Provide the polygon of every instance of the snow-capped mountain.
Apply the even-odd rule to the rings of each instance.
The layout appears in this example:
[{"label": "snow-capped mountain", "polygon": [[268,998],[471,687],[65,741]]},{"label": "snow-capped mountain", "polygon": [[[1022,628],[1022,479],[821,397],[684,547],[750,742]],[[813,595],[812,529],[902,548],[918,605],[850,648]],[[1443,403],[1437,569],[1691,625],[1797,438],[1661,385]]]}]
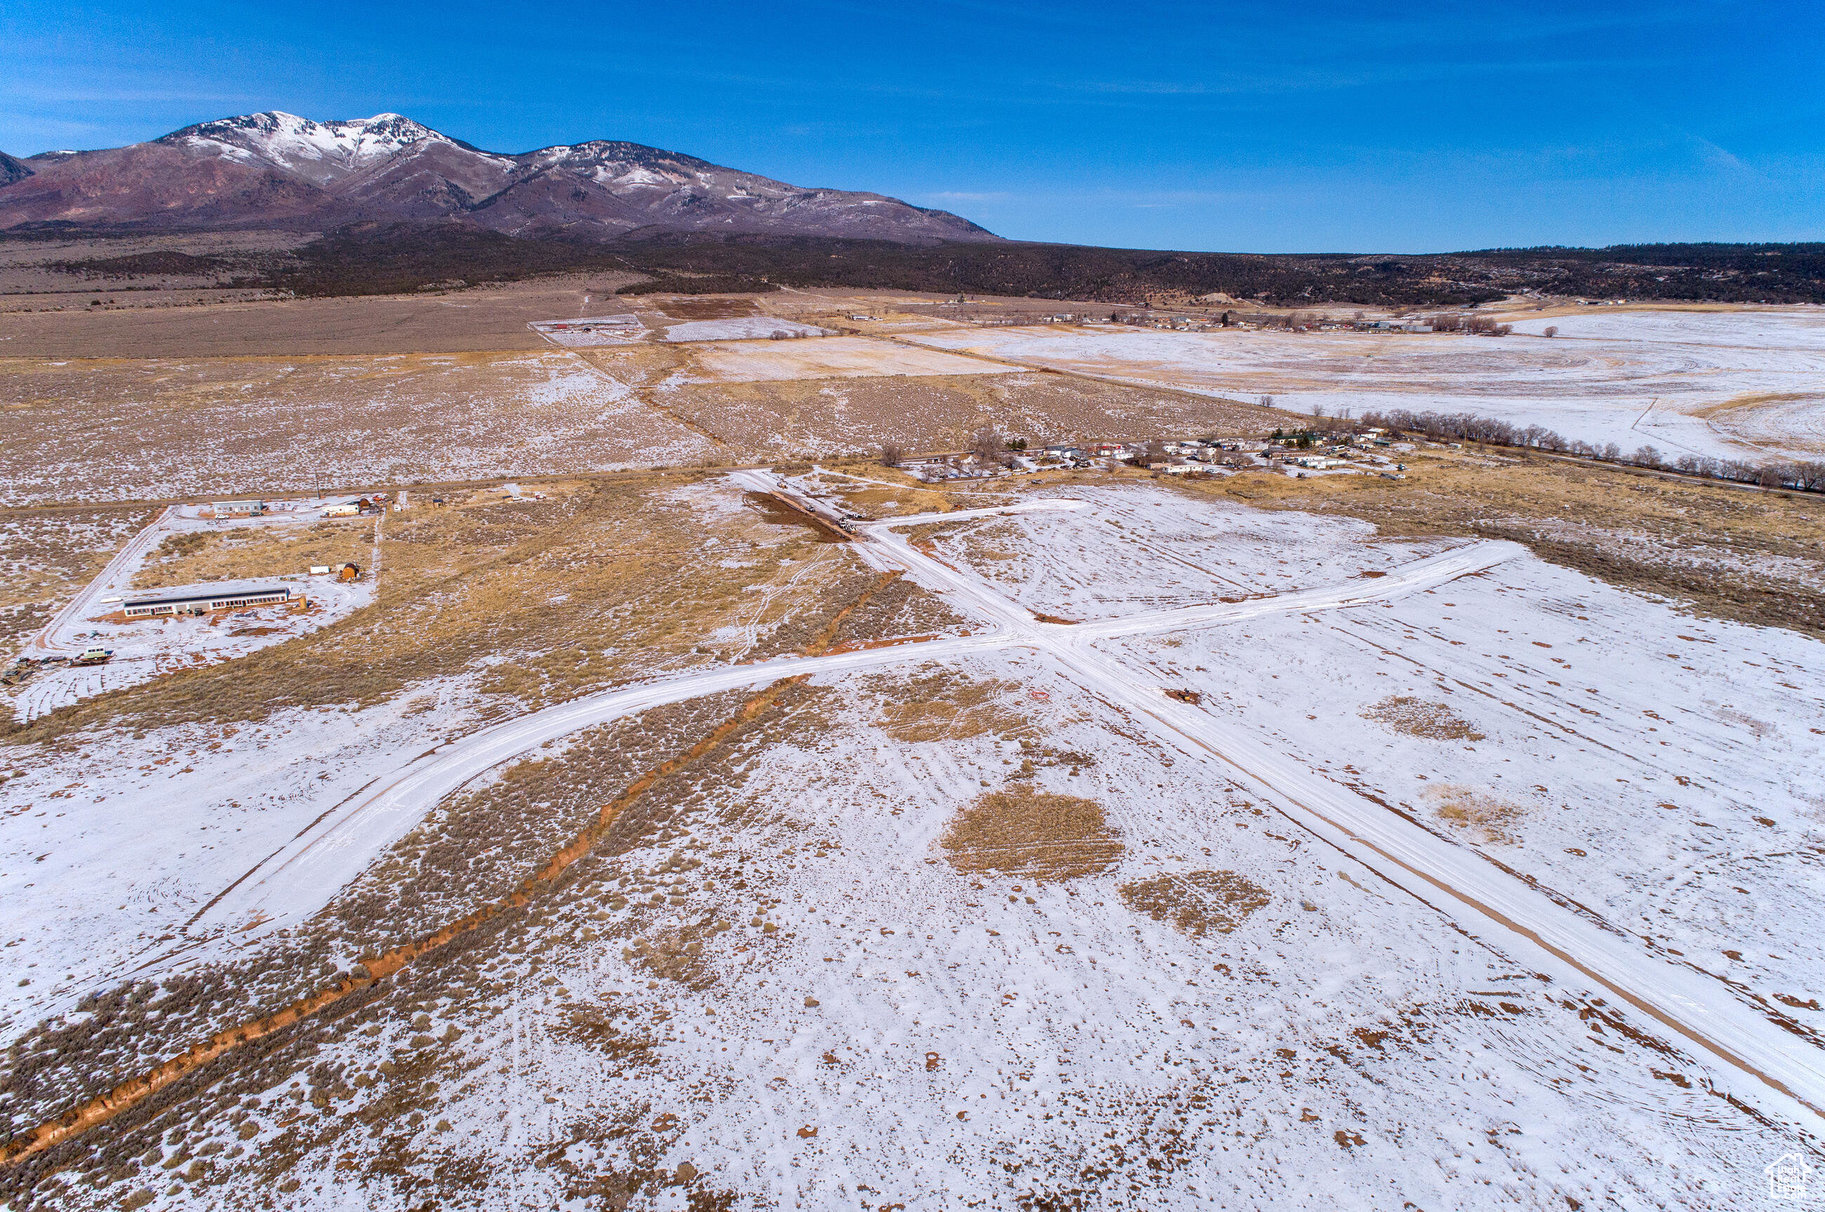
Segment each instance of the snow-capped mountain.
[{"label": "snow-capped mountain", "polygon": [[218,155],[249,164],[266,166],[326,186],[350,174],[391,159],[408,147],[425,139],[454,142],[403,115],[385,113],[366,119],[318,122],[279,110],[197,124],[162,137],[157,142],[186,148],[202,155]]},{"label": "snow-capped mountain", "polygon": [[18,161],[0,157],[0,228],[58,221],[93,228],[329,227],[353,221],[458,219],[511,234],[564,233],[609,238],[636,230],[793,234],[915,241],[996,239],[959,216],[872,193],[803,188],[681,154],[625,142],[598,140],[514,154],[486,152],[395,113],[327,123],[274,111],[196,124],[147,143],[103,151],[48,153]]}]

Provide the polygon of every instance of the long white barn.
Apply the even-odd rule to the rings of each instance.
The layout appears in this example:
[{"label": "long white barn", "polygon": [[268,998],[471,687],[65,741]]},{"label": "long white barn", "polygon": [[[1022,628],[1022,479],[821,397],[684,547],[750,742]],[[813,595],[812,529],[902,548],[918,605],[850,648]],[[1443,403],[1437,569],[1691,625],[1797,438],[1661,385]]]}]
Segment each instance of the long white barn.
[{"label": "long white barn", "polygon": [[184,614],[204,614],[226,609],[289,603],[293,595],[290,587],[246,587],[242,586],[198,593],[137,599],[126,603],[122,612],[129,618]]}]

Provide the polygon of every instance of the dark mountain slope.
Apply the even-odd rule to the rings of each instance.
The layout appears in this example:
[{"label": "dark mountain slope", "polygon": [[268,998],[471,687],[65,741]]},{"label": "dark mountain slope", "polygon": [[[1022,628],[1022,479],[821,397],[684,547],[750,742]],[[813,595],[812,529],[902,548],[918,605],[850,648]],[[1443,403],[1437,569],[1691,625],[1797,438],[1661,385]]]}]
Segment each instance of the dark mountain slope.
[{"label": "dark mountain slope", "polygon": [[680,154],[631,143],[599,140],[509,155],[484,151],[397,114],[327,123],[271,111],[198,124],[143,144],[102,151],[50,154],[0,166],[0,230],[55,223],[98,231],[195,230],[260,227],[325,230],[353,223],[454,220],[512,235],[555,234],[602,240],[639,230],[864,238],[894,242],[993,241],[997,237],[957,216],[873,193],[803,188]]}]

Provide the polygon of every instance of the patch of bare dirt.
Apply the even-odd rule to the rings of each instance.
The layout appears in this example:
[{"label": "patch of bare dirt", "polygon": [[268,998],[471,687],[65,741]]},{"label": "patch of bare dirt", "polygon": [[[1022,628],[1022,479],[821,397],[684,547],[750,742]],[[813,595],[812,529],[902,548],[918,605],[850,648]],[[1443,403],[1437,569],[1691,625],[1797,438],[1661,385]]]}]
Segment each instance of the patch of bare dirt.
[{"label": "patch of bare dirt", "polygon": [[958,872],[1012,875],[1038,882],[1066,880],[1106,872],[1120,859],[1125,848],[1117,835],[1108,827],[1102,806],[1092,799],[1014,787],[984,795],[957,815],[940,841],[948,861]]},{"label": "patch of bare dirt", "polygon": [[133,588],[157,588],[219,580],[245,579],[299,573],[316,564],[338,567],[349,561],[363,566],[371,557],[374,529],[371,521],[359,520],[348,522],[325,521],[309,526],[281,526],[240,528],[223,531],[189,531],[166,536],[133,579]]},{"label": "patch of bare dirt", "polygon": [[1476,741],[1484,740],[1486,736],[1454,713],[1444,703],[1430,702],[1410,696],[1389,696],[1361,712],[1363,717],[1383,724],[1396,731],[1426,739]]},{"label": "patch of bare dirt", "polygon": [[1016,735],[1029,730],[1029,720],[1011,704],[1020,687],[1015,683],[1001,679],[972,678],[952,670],[939,669],[907,678],[887,677],[871,679],[870,687],[884,699],[876,724],[895,740],[910,743],[968,739],[993,732],[1003,735]]},{"label": "patch of bare dirt", "polygon": [[1121,885],[1120,892],[1125,903],[1132,909],[1197,937],[1209,932],[1230,933],[1258,909],[1268,904],[1271,898],[1265,889],[1233,871],[1202,870],[1150,878]]},{"label": "patch of bare dirt", "polygon": [[891,442],[909,451],[958,450],[984,425],[1034,443],[1047,440],[1138,439],[1189,432],[1264,432],[1287,422],[1286,414],[1225,400],[1206,399],[1050,373],[1017,371],[1005,374],[908,373],[857,377],[672,384],[652,398],[691,425],[718,434],[733,447],[767,458],[828,456],[872,452]]},{"label": "patch of bare dirt", "polygon": [[[409,295],[328,298],[207,300],[207,290],[168,302],[208,302],[208,306],[125,306],[166,292],[119,292],[120,284],[91,283],[83,293],[8,299],[0,314],[0,329],[11,355],[91,359],[101,357],[154,358],[233,357],[272,355],[432,353],[549,349],[528,322],[601,312],[597,303],[584,305],[612,275],[596,275],[602,282],[574,275],[521,283]],[[98,295],[124,305],[91,310],[87,302]]]},{"label": "patch of bare dirt", "polygon": [[1456,785],[1443,785],[1432,790],[1428,795],[1436,801],[1435,816],[1453,827],[1471,832],[1482,841],[1495,844],[1511,844],[1515,839],[1511,831],[1526,813],[1524,806],[1477,789]]},{"label": "patch of bare dirt", "polygon": [[27,358],[0,341],[0,497],[12,504],[274,494],[339,485],[409,484],[559,474],[627,464],[685,464],[707,457],[714,448],[704,437],[633,400],[578,359],[556,350],[380,355],[313,355],[171,359]]},{"label": "patch of bare dirt", "polygon": [[693,298],[668,298],[662,304],[665,315],[681,320],[698,320],[745,317],[760,314],[751,296],[706,296]]}]

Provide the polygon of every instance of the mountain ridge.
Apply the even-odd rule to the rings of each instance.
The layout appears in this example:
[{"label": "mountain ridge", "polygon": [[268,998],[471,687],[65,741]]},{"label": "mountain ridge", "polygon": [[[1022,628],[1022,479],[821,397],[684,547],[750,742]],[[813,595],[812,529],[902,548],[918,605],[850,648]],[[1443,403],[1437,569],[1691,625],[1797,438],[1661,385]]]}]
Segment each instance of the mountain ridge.
[{"label": "mountain ridge", "polygon": [[0,231],[29,224],[65,224],[96,229],[201,230],[268,226],[323,230],[356,222],[455,219],[509,235],[563,235],[610,240],[637,230],[823,236],[919,243],[1000,239],[962,217],[876,193],[796,186],[693,156],[625,141],[600,139],[509,153],[487,151],[391,111],[363,119],[320,121],[274,110],[196,123],[146,142],[109,149],[0,158]]},{"label": "mountain ridge", "polygon": [[0,188],[33,175],[34,170],[19,159],[0,151]]}]

